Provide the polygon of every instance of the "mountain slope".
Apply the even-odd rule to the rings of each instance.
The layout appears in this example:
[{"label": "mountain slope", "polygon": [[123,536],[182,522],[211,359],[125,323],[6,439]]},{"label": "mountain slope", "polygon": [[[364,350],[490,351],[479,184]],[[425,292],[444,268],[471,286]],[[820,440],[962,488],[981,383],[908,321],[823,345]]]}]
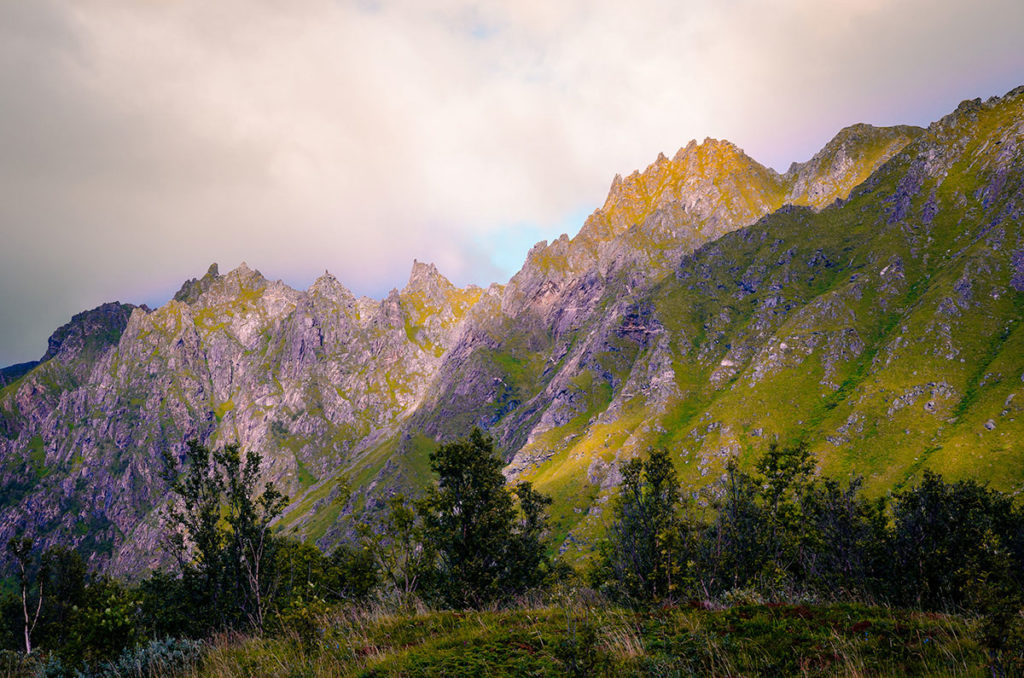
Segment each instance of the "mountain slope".
[{"label": "mountain slope", "polygon": [[1019,329],[1024,303],[1021,275],[1024,147],[1024,96],[1017,92],[1000,102],[965,104],[879,169],[846,203],[815,212],[797,208],[782,209],[750,227],[726,235],[685,258],[673,276],[604,319],[610,332],[578,361],[579,369],[555,394],[553,402],[579,403],[597,382],[607,383],[606,401],[574,409],[517,451],[512,470],[560,497],[562,528],[582,540],[600,528],[600,506],[616,481],[619,461],[656,444],[673,450],[685,479],[698,485],[717,475],[728,456],[752,457],[773,440],[807,440],[824,472],[864,474],[874,492],[900,485],[925,465],[956,476],[970,475],[1016,491],[1024,484],[1024,453],[1017,407],[1024,371]]},{"label": "mountain slope", "polygon": [[1024,479],[1019,417],[1024,361],[1020,321],[1024,305],[1024,242],[1022,238],[1024,89],[1000,99],[966,104],[930,128],[852,126],[842,131],[812,159],[779,175],[728,142],[705,140],[612,184],[608,198],[575,236],[538,244],[506,286],[457,290],[431,266],[415,263],[407,286],[380,302],[356,298],[328,274],[302,293],[243,266],[223,276],[214,267],[157,310],[109,304],[99,315],[113,322],[76,325],[87,342],[57,337],[58,350],[0,389],[0,539],[25,530],[45,542],[71,542],[125,573],[155,564],[162,490],[157,473],[162,452],[178,453],[190,437],[217,444],[236,440],[268,459],[266,473],[294,497],[280,527],[328,546],[346,535],[354,518],[371,518],[390,492],[414,491],[428,481],[427,455],[435,441],[462,435],[474,424],[490,430],[509,461],[508,477],[529,479],[555,497],[556,536],[564,550],[583,555],[602,524],[601,507],[615,491],[621,461],[656,444],[670,448],[685,479],[697,486],[716,477],[728,455],[749,459],[774,439],[808,441],[823,471],[864,473],[873,492],[897,486],[926,466],[1019,490]]},{"label": "mountain slope", "polygon": [[[294,494],[318,480],[359,441],[379,433],[418,401],[461,317],[484,292],[478,288],[456,289],[431,266],[415,263],[407,286],[379,302],[356,298],[328,273],[303,293],[264,278],[244,265],[222,277],[214,264],[203,278],[187,282],[172,301],[156,310],[111,304],[81,315],[55,334],[41,364],[0,392],[0,460],[0,481],[5,487],[0,526],[3,538],[22,530],[83,545],[103,558],[112,547],[126,547],[115,556],[124,569],[134,569],[136,557],[151,549],[159,534],[157,516],[150,512],[164,497],[159,472],[163,451],[182,454],[184,441],[195,438],[214,444],[236,441],[265,455],[267,475]],[[97,325],[93,316],[108,320],[114,314],[117,322]]]},{"label": "mountain slope", "polygon": [[[999,402],[1001,412],[1013,403],[1024,362],[1008,345],[1021,315],[1021,291],[1010,282],[1019,276],[1022,96],[1017,91],[1002,101],[970,102],[926,132],[909,134],[845,203],[832,204],[811,181],[802,201],[830,205],[820,210],[787,206],[746,228],[701,241],[700,229],[726,213],[753,220],[779,182],[716,141],[689,148],[700,159],[726,152],[731,176],[745,176],[758,190],[723,193],[728,207],[705,198],[701,223],[678,207],[687,196],[665,190],[668,160],[660,159],[629,192],[617,181],[605,208],[592,217],[577,238],[539,246],[506,288],[500,315],[492,312],[465,331],[406,431],[445,439],[475,424],[491,429],[510,458],[508,476],[529,479],[557,498],[554,509],[566,549],[600,531],[602,503],[615,491],[620,461],[657,444],[674,450],[684,477],[697,486],[716,476],[727,456],[751,457],[773,440],[807,439],[825,471],[865,473],[874,492],[901,484],[926,464],[955,475],[978,474],[1002,487],[1019,488],[1022,462],[1012,406],[998,425],[972,412],[982,401]],[[657,239],[657,218],[677,209],[667,247],[692,251],[679,232],[707,245],[684,258],[669,277],[648,283],[659,263],[648,255]],[[794,187],[802,171],[822,175],[857,132],[846,130],[814,160],[787,173]],[[642,227],[596,228],[617,221],[606,214],[622,195],[630,195],[631,219],[643,219]],[[399,472],[382,468],[377,485],[394,485]],[[606,253],[619,247],[628,263],[617,267]],[[916,357],[903,344],[911,341],[932,351]],[[935,350],[933,336],[945,342],[946,352]],[[1006,372],[989,371],[998,356]]]}]

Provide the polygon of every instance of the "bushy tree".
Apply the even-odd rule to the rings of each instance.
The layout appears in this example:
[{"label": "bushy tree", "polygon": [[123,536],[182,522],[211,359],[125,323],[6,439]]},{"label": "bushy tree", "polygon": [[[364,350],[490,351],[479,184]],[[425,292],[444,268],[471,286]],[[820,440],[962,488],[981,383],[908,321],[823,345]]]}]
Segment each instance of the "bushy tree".
[{"label": "bushy tree", "polygon": [[801,442],[788,448],[773,442],[756,464],[763,500],[764,524],[763,541],[769,560],[777,565],[782,574],[793,573],[799,565],[802,536],[807,527],[801,509],[801,497],[809,488],[814,462],[806,443]]},{"label": "bushy tree", "polygon": [[702,544],[702,576],[705,588],[713,591],[752,586],[774,590],[802,580],[806,551],[818,540],[805,514],[804,498],[812,486],[813,460],[806,445],[781,446],[773,442],[764,455],[757,460],[754,474],[743,471],[735,459],[729,460],[723,480],[712,490],[711,501],[714,517]]},{"label": "bushy tree", "polygon": [[24,650],[24,642],[22,622],[22,609],[20,597],[14,590],[10,590],[3,585],[0,589],[0,655],[4,652],[19,652]]},{"label": "bushy tree", "polygon": [[514,524],[509,545],[507,582],[506,586],[511,590],[520,591],[539,586],[551,566],[547,551],[546,537],[549,530],[547,508],[552,504],[552,499],[534,489],[531,483],[523,481],[517,484],[513,489],[513,494],[518,502],[519,510],[518,518]]},{"label": "bushy tree", "polygon": [[296,633],[302,641],[311,641],[315,638],[322,614],[334,603],[366,600],[378,584],[377,571],[372,556],[367,550],[342,544],[328,556],[314,545],[289,539],[277,538],[274,569],[277,580],[273,588],[271,624],[272,630]]},{"label": "bushy tree", "polygon": [[274,609],[281,609],[313,599],[336,602],[365,600],[378,584],[376,568],[371,554],[365,549],[345,544],[338,546],[330,555],[326,555],[314,545],[285,538],[277,538],[273,568],[276,578],[273,594]]},{"label": "bushy tree", "polygon": [[429,576],[435,557],[435,552],[431,544],[424,539],[423,523],[415,505],[400,493],[387,499],[387,507],[380,530],[376,530],[367,523],[360,526],[360,539],[364,549],[371,555],[384,584],[404,599],[416,592],[424,576]]},{"label": "bushy tree", "polygon": [[747,586],[759,576],[764,566],[764,516],[761,499],[761,487],[750,474],[741,469],[735,459],[729,459],[723,479],[710,489],[709,506],[713,514],[712,522],[704,528],[700,541],[699,576],[705,589],[710,592],[723,591]]},{"label": "bushy tree", "polygon": [[637,601],[657,600],[686,593],[691,581],[692,539],[691,526],[684,515],[681,495],[676,472],[666,450],[655,450],[645,459],[632,459],[623,466],[620,493],[613,506],[613,520],[609,526],[607,538],[601,545],[597,583],[610,587],[615,593]]},{"label": "bushy tree", "polygon": [[540,583],[544,575],[544,563],[541,535],[546,531],[545,500],[527,485],[520,485],[518,489],[523,518],[518,519],[513,493],[506,488],[501,459],[494,453],[492,441],[478,429],[474,429],[468,438],[440,445],[430,456],[431,468],[438,478],[419,505],[418,512],[422,521],[423,539],[434,558],[429,587],[444,603],[457,607],[476,606],[507,597],[516,592]]},{"label": "bushy tree", "polygon": [[85,562],[78,552],[63,546],[53,546],[42,554],[42,575],[45,579],[43,586],[48,593],[43,606],[40,633],[51,649],[65,646],[70,641],[69,633],[78,611],[86,607],[89,582]]},{"label": "bushy tree", "polygon": [[919,484],[894,494],[891,550],[893,567],[891,575],[893,599],[902,604],[929,609],[955,609],[975,606],[975,599],[985,587],[1000,587],[1019,590],[1024,583],[1024,564],[1017,549],[1024,525],[1019,508],[1015,508],[1010,497],[968,479],[946,484],[938,474],[926,470]]},{"label": "bushy tree", "polygon": [[187,447],[185,464],[181,468],[169,454],[165,456],[164,477],[175,499],[165,514],[173,531],[168,538],[168,544],[180,563],[185,578],[194,583],[207,598],[206,607],[213,625],[226,626],[248,625],[258,630],[263,628],[268,610],[270,588],[274,583],[272,567],[275,543],[270,530],[271,523],[284,509],[288,500],[270,483],[266,483],[257,495],[261,460],[259,453],[249,452],[243,456],[237,443],[213,451],[193,440]]},{"label": "bushy tree", "polygon": [[212,626],[208,618],[210,614],[206,606],[210,597],[196,587],[198,580],[191,566],[186,566],[185,576],[178,576],[170,571],[158,570],[139,582],[137,589],[139,599],[140,623],[143,633],[150,638],[185,637],[197,637],[206,633]]},{"label": "bushy tree", "polygon": [[811,589],[840,599],[847,598],[867,599],[880,597],[883,593],[888,563],[886,503],[884,499],[869,500],[861,494],[862,479],[856,476],[844,486],[835,479],[824,479],[806,486],[801,498],[802,532],[799,571],[802,582]]},{"label": "bushy tree", "polygon": [[144,626],[140,622],[138,592],[121,582],[105,576],[95,576],[85,589],[82,604],[74,612],[71,618],[65,642],[54,648],[68,666],[79,666],[85,664],[95,664],[112,659],[125,649],[134,646],[143,639]]}]

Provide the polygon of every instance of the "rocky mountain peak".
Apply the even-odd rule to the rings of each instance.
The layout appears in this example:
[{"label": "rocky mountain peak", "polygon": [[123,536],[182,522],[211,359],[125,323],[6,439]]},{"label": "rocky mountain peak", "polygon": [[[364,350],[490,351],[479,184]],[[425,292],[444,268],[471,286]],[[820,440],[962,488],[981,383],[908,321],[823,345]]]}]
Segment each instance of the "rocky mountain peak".
[{"label": "rocky mountain peak", "polygon": [[669,160],[663,153],[642,172],[635,171],[624,179],[617,177],[603,206],[584,228],[584,234],[599,242],[610,240],[634,225],[643,223],[649,215],[674,203],[698,221],[708,220],[720,211],[748,211],[739,204],[752,201],[757,207],[756,212],[763,212],[763,206],[770,206],[779,190],[779,177],[773,170],[762,166],[729,141],[707,138],[700,144],[693,140],[683,147]]},{"label": "rocky mountain peak", "polygon": [[325,273],[318,277],[310,287],[308,293],[315,296],[319,296],[336,301],[347,300],[351,303],[355,301],[351,292],[332,274],[325,269]]},{"label": "rocky mountain peak", "polygon": [[[1024,151],[1024,87],[1017,87],[1001,97],[993,97],[983,102],[979,99],[965,100],[953,111],[928,127],[928,135],[922,138],[919,150],[925,173],[932,176],[941,176],[947,174],[960,155],[977,140],[982,144],[976,148],[973,169],[978,172],[983,168],[1003,168],[1000,173],[1005,175],[1005,168],[1019,160]],[[981,118],[989,118],[988,126],[978,126]],[[988,135],[993,128],[998,132],[993,138]],[[1007,180],[1005,176],[999,182]]]},{"label": "rocky mountain peak", "polygon": [[853,188],[861,183],[882,164],[924,133],[923,129],[911,126],[876,127],[861,122],[844,128],[807,162],[793,163],[782,179],[788,191],[782,201],[789,204],[809,206],[820,210],[838,199],[845,199]]},{"label": "rocky mountain peak", "polygon": [[117,344],[134,310],[146,313],[151,310],[145,305],[137,306],[115,302],[107,302],[93,309],[76,314],[65,324],[56,329],[48,339],[47,350],[39,360],[13,365],[0,369],[0,386],[10,383],[23,376],[39,365],[57,357],[63,362],[70,363],[81,357],[89,358],[94,357],[104,349]]},{"label": "rocky mountain peak", "polygon": [[762,168],[733,143],[725,140],[707,138],[699,144],[693,139],[670,159],[661,152],[654,162],[642,171],[635,170],[624,180],[618,174],[602,209],[609,210],[626,203],[636,202],[638,198],[657,198],[661,191],[687,184],[693,188],[701,178],[718,178],[733,171],[742,171],[751,167]]},{"label": "rocky mountain peak", "polygon": [[74,315],[70,321],[53,332],[49,338],[47,351],[39,362],[44,362],[58,356],[64,361],[69,361],[78,357],[83,351],[101,349],[117,343],[127,324],[128,320],[136,306],[117,302],[109,302],[90,310]]},{"label": "rocky mountain peak", "polygon": [[451,282],[440,273],[434,264],[421,262],[414,260],[406,286],[400,293],[401,298],[408,300],[415,298],[419,306],[429,308],[439,308],[448,305],[453,294],[457,289]]},{"label": "rocky mountain peak", "polygon": [[448,286],[452,285],[439,271],[433,263],[424,263],[414,259],[405,290],[412,290],[439,284]]},{"label": "rocky mountain peak", "polygon": [[[210,278],[206,284],[202,285],[202,292],[190,302],[200,301],[202,305],[207,307],[240,301],[253,301],[261,295],[263,291],[271,287],[280,292],[295,292],[282,283],[272,283],[265,278],[260,271],[251,268],[244,261],[240,265],[226,274]],[[208,279],[204,276],[200,284]]]},{"label": "rocky mountain peak", "polygon": [[250,268],[244,260],[234,269],[224,276],[224,280],[235,281],[242,283],[256,283],[254,284],[266,283],[267,281],[260,271]]},{"label": "rocky mountain peak", "polygon": [[523,269],[513,277],[502,304],[503,312],[514,315],[537,298],[550,310],[558,307],[556,290],[574,288],[562,282],[581,274],[609,275],[614,271],[627,271],[635,284],[656,279],[675,266],[683,255],[724,234],[749,225],[786,204],[808,205],[818,209],[848,195],[849,191],[920,133],[916,128],[875,128],[862,124],[843,131],[812,160],[795,166],[784,176],[750,158],[739,146],[727,140],[705,138],[703,142],[693,140],[679,149],[671,159],[662,154],[644,170],[614,178],[604,205],[588,217],[576,238],[562,237],[550,243],[539,244],[530,251]]},{"label": "rocky mountain peak", "polygon": [[188,304],[194,303],[202,293],[206,291],[214,282],[220,279],[219,268],[218,263],[212,263],[209,267],[205,275],[198,279],[194,278],[187,280],[173,297],[173,300]]},{"label": "rocky mountain peak", "polygon": [[[962,131],[965,127],[977,122],[979,116],[986,111],[998,108],[1004,109],[1009,115],[1007,117],[1012,119],[1024,104],[1024,85],[1011,90],[1001,97],[992,97],[984,102],[979,98],[961,101],[955,110],[929,125],[928,132],[934,134],[940,139],[947,139],[952,134],[956,134]],[[1017,121],[1010,127],[1019,129],[1021,122]]]}]

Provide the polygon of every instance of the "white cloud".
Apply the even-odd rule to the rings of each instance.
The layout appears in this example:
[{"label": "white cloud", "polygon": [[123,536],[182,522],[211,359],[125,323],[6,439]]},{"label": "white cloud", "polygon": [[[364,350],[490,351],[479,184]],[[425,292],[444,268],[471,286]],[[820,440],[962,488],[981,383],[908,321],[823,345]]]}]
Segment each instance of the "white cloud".
[{"label": "white cloud", "polygon": [[927,123],[953,107],[960,98],[1002,93],[1024,72],[1024,55],[1017,46],[1024,10],[1020,0],[855,2],[737,0],[692,2],[576,0],[478,3],[454,0],[142,3],[88,0],[0,4],[0,285],[0,364],[42,354],[44,335],[74,312],[112,298],[156,302],[215,259],[226,268],[243,261],[300,286],[327,267],[358,292],[378,293],[403,282],[412,258],[431,260],[460,284],[508,278],[509,248],[526,250],[538,232],[557,237],[569,217],[601,204],[612,175],[645,166],[661,151],[670,153],[693,137],[728,137],[776,168],[808,157],[842,126],[858,121]]}]

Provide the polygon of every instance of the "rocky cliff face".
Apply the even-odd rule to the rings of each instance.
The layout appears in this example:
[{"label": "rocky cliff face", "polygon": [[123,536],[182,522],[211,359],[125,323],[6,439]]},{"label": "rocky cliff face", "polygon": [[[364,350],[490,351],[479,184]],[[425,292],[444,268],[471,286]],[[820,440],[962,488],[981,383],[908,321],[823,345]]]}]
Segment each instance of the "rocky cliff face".
[{"label": "rocky cliff face", "polygon": [[[1021,428],[1017,409],[1024,373],[1019,327],[1024,304],[1019,282],[1024,206],[1024,92],[1018,91],[1001,100],[968,103],[906,144],[839,204],[807,181],[807,204],[828,204],[823,210],[787,206],[684,255],[672,275],[644,289],[613,282],[594,307],[595,315],[552,353],[563,362],[549,364],[551,377],[526,403],[534,419],[496,419],[491,428],[502,433],[512,456],[508,471],[561,498],[556,510],[567,550],[583,547],[602,528],[601,510],[617,483],[620,461],[652,446],[665,446],[675,454],[684,479],[697,486],[718,475],[727,457],[752,458],[771,441],[807,440],[825,472],[864,474],[873,492],[900,485],[927,466],[955,476],[971,475],[1014,490],[1024,489],[1024,459],[1018,444]],[[787,173],[797,187],[802,172],[827,174],[856,154],[848,146],[858,135],[845,132],[810,162]],[[508,434],[529,429],[525,440]]]},{"label": "rocky cliff face", "polygon": [[492,431],[508,461],[507,476],[531,480],[555,497],[554,512],[562,549],[583,555],[602,525],[602,506],[616,489],[620,462],[656,444],[671,449],[683,477],[696,486],[715,477],[730,454],[749,459],[773,440],[806,440],[825,471],[864,473],[875,492],[898,485],[926,466],[1020,490],[1024,477],[1019,408],[1024,396],[1024,233],[1024,90],[998,100],[969,102],[927,130],[859,125],[843,130],[819,154],[781,175],[760,165],[727,141],[695,142],[612,185],[608,198],[576,235],[537,245],[508,285],[457,290],[431,266],[415,263],[406,287],[381,301],[356,298],[328,273],[301,292],[244,267],[222,276],[215,266],[156,311],[112,303],[77,317],[57,332],[40,364],[3,372],[0,395],[0,540],[20,531],[76,545],[122,573],[157,564],[161,486],[157,473],[162,452],[180,453],[187,439],[240,443],[265,455],[266,473],[294,497],[280,528],[327,545],[344,537],[354,516],[371,516],[391,491],[414,491],[428,481],[426,457],[434,441],[464,434],[474,424]]},{"label": "rocky cliff face", "polygon": [[415,263],[406,287],[379,302],[356,298],[328,273],[301,293],[244,266],[221,276],[215,264],[201,279],[188,281],[169,303],[155,310],[111,303],[79,316],[53,334],[42,364],[0,392],[2,481],[5,488],[0,527],[2,539],[24,529],[50,540],[72,541],[125,571],[156,564],[153,546],[160,533],[154,509],[164,496],[159,471],[163,452],[181,453],[185,441],[195,438],[214,445],[235,441],[264,455],[266,474],[295,496],[330,472],[351,453],[356,444],[382,434],[419,402],[461,319],[484,292],[479,289],[456,290],[433,266]]},{"label": "rocky cliff face", "polygon": [[[502,296],[500,313],[485,314],[479,323],[472,323],[460,344],[453,348],[429,398],[413,421],[413,427],[442,437],[452,422],[457,430],[473,423],[494,429],[509,451],[597,405],[593,400],[605,388],[616,393],[623,384],[618,376],[649,343],[669,340],[644,297],[677,267],[683,256],[731,231],[746,227],[786,204],[807,205],[817,209],[845,197],[862,180],[924,131],[914,127],[882,128],[859,125],[843,131],[810,161],[793,167],[783,176],[754,162],[732,143],[710,139],[681,148],[671,161],[663,155],[643,172],[614,180],[605,205],[589,217],[575,239],[564,236],[549,245],[542,242],[532,249],[522,270],[513,277]],[[599,365],[611,362],[595,371],[599,381],[586,384],[588,393],[581,397],[571,385],[588,365]],[[482,366],[478,363],[496,350],[499,359]],[[653,398],[656,405],[669,393],[663,390]]]}]

